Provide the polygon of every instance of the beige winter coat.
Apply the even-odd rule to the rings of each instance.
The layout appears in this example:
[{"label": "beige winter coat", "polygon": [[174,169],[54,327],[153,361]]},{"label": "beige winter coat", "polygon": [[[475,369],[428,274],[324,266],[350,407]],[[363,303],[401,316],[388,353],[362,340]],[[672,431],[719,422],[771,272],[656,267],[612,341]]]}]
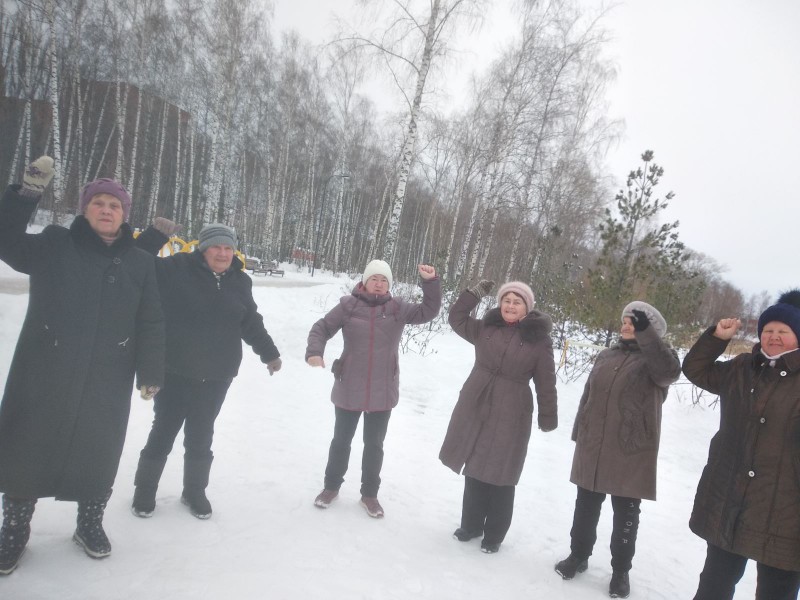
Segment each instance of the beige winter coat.
[{"label": "beige winter coat", "polygon": [[675,351],[662,340],[652,326],[635,334],[636,341],[622,341],[601,352],[598,356],[586,384],[575,421],[572,438],[576,443],[570,480],[584,489],[623,497],[656,500],[656,477],[663,404],[670,384],[678,379],[680,372],[680,362]]}]

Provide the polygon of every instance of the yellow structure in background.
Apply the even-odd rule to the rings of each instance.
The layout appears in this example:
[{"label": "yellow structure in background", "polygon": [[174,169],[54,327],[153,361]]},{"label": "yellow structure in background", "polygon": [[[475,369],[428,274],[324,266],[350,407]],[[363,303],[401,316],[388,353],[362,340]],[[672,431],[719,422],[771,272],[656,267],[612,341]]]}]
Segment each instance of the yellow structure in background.
[{"label": "yellow structure in background", "polygon": [[[193,252],[198,243],[198,240],[192,240],[188,242],[176,236],[169,239],[157,254],[161,257],[170,256],[176,253]],[[240,251],[236,250],[235,254],[239,259],[243,266],[242,270],[245,270],[245,257]],[[134,232],[134,237],[138,237],[140,233],[139,231]]]}]

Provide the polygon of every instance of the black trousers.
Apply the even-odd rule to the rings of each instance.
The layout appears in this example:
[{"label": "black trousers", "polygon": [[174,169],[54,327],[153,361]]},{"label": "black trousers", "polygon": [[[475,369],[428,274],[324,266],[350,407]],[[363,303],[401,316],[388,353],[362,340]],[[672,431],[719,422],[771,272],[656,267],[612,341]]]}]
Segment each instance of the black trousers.
[{"label": "black trousers", "polygon": [[[638,531],[641,500],[612,495],[613,527],[610,545],[612,570],[629,572],[632,565]],[[591,556],[597,537],[597,525],[606,494],[590,491],[578,486],[571,536],[571,553],[584,559]]]},{"label": "black trousers", "polygon": [[[386,435],[391,411],[364,412],[361,495],[367,497],[376,497],[381,483],[380,474],[384,456],[383,445]],[[324,488],[338,491],[344,481],[344,476],[348,468],[351,446],[362,411],[350,411],[335,407],[335,420],[334,435],[330,445],[328,460],[325,472]]]},{"label": "black trousers", "polygon": [[512,519],[515,493],[515,486],[499,486],[486,483],[465,475],[465,483],[462,508],[461,528],[470,531],[484,531],[484,541],[489,544],[502,543],[510,527]]},{"label": "black trousers", "polygon": [[[748,558],[730,552],[708,543],[706,560],[700,578],[699,587],[693,600],[731,600],[734,595],[735,586],[743,576]],[[769,566],[761,563],[757,563],[757,577],[756,600],[796,600],[800,589],[800,572],[788,571]]]},{"label": "black trousers", "polygon": [[230,380],[216,381],[204,381],[189,379],[167,372],[164,388],[154,397],[154,421],[146,444],[141,453],[143,457],[153,459],[165,459],[171,451],[178,433],[184,426],[184,441],[185,455],[186,459],[209,460],[214,456],[211,447],[213,439],[215,421],[219,413],[231,382]]}]

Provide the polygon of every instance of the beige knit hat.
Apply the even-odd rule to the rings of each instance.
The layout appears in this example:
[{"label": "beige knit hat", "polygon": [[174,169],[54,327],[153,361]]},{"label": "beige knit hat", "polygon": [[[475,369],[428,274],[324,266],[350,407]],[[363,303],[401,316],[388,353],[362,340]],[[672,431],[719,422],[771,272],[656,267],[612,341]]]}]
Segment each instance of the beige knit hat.
[{"label": "beige knit hat", "polygon": [[526,304],[526,308],[528,313],[533,310],[535,303],[534,293],[528,285],[519,281],[512,281],[504,284],[498,289],[497,298],[498,305],[502,300],[502,299],[507,293],[512,292],[521,297]]}]

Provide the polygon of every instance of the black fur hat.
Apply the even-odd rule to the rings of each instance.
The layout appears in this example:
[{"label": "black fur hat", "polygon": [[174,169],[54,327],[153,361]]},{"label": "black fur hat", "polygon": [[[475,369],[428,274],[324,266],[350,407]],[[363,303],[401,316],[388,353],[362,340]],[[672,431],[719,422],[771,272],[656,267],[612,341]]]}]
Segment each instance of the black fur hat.
[{"label": "black fur hat", "polygon": [[771,322],[776,321],[787,324],[800,341],[800,290],[795,289],[790,291],[782,293],[777,303],[767,308],[760,316],[758,322],[758,333],[759,339],[765,325]]}]

